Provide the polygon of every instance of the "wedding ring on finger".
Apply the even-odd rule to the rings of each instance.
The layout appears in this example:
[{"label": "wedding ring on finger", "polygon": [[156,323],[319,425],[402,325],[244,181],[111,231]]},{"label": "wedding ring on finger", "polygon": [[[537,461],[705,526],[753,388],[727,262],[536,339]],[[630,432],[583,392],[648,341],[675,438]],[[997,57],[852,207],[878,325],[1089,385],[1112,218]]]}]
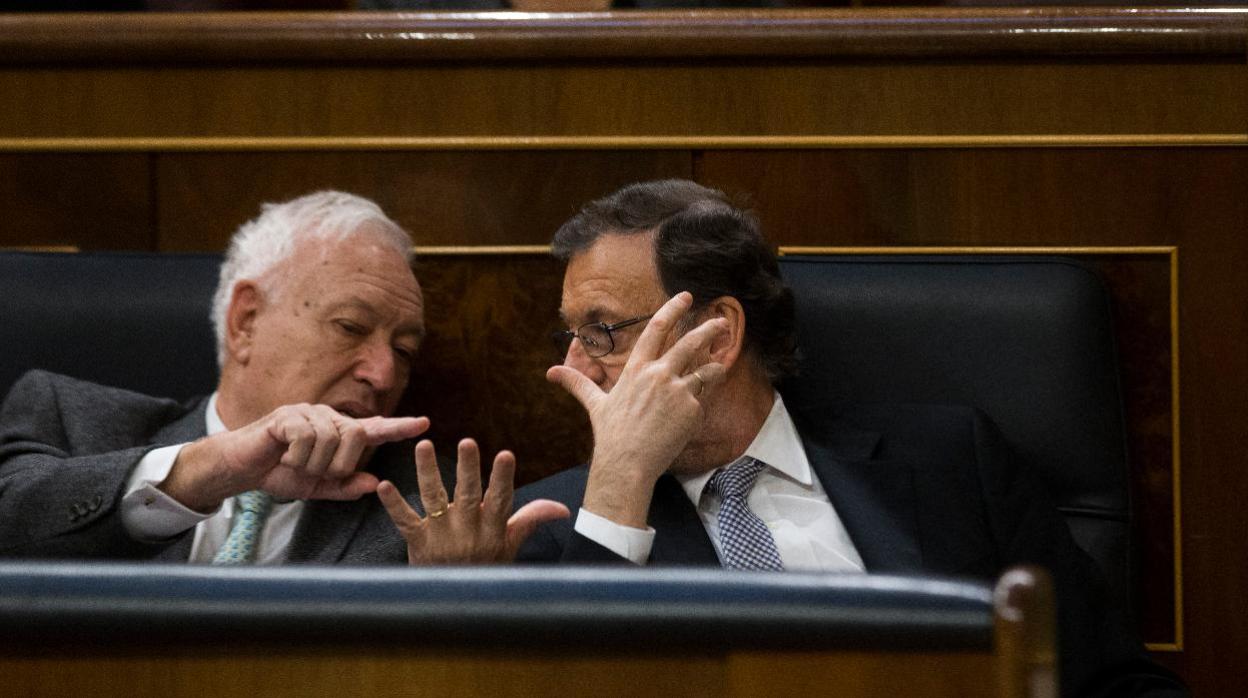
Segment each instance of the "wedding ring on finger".
[{"label": "wedding ring on finger", "polygon": [[447,514],[449,507],[444,507],[440,509],[440,510],[428,513],[428,519],[435,519],[443,516]]},{"label": "wedding ring on finger", "polygon": [[705,388],[705,381],[696,369],[689,375],[697,379],[698,383],[698,388],[694,396],[701,396]]}]

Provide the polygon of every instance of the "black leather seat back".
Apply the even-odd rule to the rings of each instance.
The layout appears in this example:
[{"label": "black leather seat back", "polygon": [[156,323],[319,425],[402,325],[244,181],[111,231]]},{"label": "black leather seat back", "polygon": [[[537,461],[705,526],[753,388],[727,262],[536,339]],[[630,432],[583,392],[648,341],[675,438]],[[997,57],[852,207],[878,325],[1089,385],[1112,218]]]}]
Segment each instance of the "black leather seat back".
[{"label": "black leather seat back", "polygon": [[800,346],[803,356],[800,378],[783,388],[795,400],[824,396],[856,402],[910,402],[972,405],[989,415],[1025,462],[1038,471],[1054,493],[1076,540],[1104,569],[1114,590],[1129,601],[1131,560],[1124,418],[1109,299],[1099,276],[1074,260],[1046,257],[948,256],[855,256],[783,257],[780,269],[796,293]]},{"label": "black leather seat back", "polygon": [[217,377],[215,341],[209,318],[209,310],[220,263],[220,255],[180,255],[133,253],[46,253],[0,252],[0,396],[5,395],[14,381],[27,370],[41,368],[108,385],[149,394],[180,399],[213,391]]}]

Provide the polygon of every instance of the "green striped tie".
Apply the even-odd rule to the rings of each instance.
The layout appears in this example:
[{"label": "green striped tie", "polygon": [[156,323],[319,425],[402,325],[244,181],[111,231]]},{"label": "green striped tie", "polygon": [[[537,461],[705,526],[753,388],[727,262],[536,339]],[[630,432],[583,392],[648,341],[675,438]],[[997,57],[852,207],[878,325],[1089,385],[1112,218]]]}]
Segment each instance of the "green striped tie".
[{"label": "green striped tie", "polygon": [[225,542],[214,558],[212,564],[223,565],[247,564],[254,561],[265,520],[271,509],[273,500],[270,494],[257,490],[240,493],[235,499],[236,509],[231,529]]}]

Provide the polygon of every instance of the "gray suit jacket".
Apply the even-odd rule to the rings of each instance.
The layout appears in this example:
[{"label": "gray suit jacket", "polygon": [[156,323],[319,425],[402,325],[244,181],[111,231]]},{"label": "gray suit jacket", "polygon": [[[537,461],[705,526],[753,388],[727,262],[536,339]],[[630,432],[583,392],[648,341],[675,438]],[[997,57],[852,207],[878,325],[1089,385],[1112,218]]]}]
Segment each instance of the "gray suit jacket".
[{"label": "gray suit jacket", "polygon": [[[24,557],[133,559],[185,561],[190,553],[193,530],[157,544],[135,541],[124,531],[118,509],[130,473],[142,457],[154,447],[189,442],[204,436],[206,397],[183,404],[36,370],[23,375],[14,385],[0,410],[0,556]],[[351,502],[308,501],[288,550],[289,563],[405,563],[406,545],[375,495],[369,495]],[[367,470],[396,484],[417,511],[421,511],[410,442],[379,448]],[[443,465],[444,480],[453,488],[453,471]]]}]

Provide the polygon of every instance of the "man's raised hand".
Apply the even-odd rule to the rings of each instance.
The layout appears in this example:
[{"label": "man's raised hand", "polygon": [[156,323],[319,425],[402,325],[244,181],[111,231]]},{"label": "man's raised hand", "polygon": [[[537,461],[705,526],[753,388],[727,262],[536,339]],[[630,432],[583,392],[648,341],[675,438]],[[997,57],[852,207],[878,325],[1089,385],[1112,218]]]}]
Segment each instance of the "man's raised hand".
[{"label": "man's raised hand", "polygon": [[595,514],[627,526],[643,528],[654,484],[692,438],[703,417],[702,395],[724,380],[725,368],[717,362],[701,363],[714,339],[727,328],[723,319],[710,319],[676,339],[680,319],[691,309],[692,296],[685,291],[672,297],[653,315],[637,342],[615,385],[607,393],[579,371],[567,366],[550,367],[546,378],[571,393],[587,410],[594,436],[594,448],[584,507]]},{"label": "man's raised hand", "polygon": [[373,448],[385,443],[414,438],[429,429],[427,417],[372,417],[359,420],[342,414],[327,406],[302,404],[280,407],[259,420],[241,428],[202,439],[183,448],[161,489],[187,506],[200,511],[214,510],[223,500],[245,491],[259,488],[280,499],[327,499],[352,500],[374,491],[379,483],[374,475],[358,470]]},{"label": "man's raised hand", "polygon": [[439,473],[434,446],[428,439],[419,442],[414,450],[421,501],[427,515],[422,517],[409,505],[391,482],[385,480],[377,488],[377,493],[391,518],[407,542],[410,564],[425,564],[507,562],[514,559],[521,544],[543,522],[570,516],[567,506],[550,500],[536,500],[511,515],[516,458],[508,451],[500,451],[495,458],[488,488],[483,494],[481,485],[479,449],[473,439],[462,439],[458,445],[457,480],[454,501],[449,499]]}]

